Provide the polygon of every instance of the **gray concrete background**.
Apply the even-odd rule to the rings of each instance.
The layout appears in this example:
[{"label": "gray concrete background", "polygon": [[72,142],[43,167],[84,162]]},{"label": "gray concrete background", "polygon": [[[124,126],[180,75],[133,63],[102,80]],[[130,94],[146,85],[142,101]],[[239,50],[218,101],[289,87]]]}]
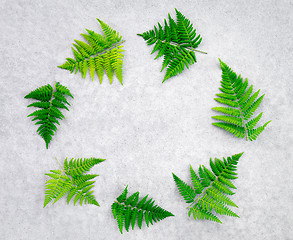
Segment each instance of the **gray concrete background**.
[{"label": "gray concrete background", "polygon": [[[241,239],[292,239],[293,234],[292,153],[292,24],[293,2],[289,1],[131,1],[55,1],[23,1],[1,0],[1,35],[0,39],[1,53],[0,138],[1,148],[0,192],[0,239],[131,239],[216,239],[220,240]],[[222,225],[206,221],[195,221],[187,216],[186,205],[176,188],[170,173],[174,172],[184,180],[189,181],[189,164],[196,168],[201,164],[208,164],[209,158],[228,156],[245,151],[238,166],[239,179],[234,182],[238,189],[232,198],[240,207],[234,211],[242,218],[221,217]],[[264,112],[262,122],[273,121],[254,143],[235,137],[211,125],[214,112],[210,109],[218,104],[213,99],[218,92],[221,76],[218,60],[219,57],[266,95],[259,110]],[[86,79],[55,67],[64,62],[66,57],[72,56],[71,45],[74,39],[82,39],[81,35],[88,28],[101,33],[97,16],[122,34],[125,41],[124,86],[120,85],[116,78],[111,86],[106,78],[101,86],[97,79],[92,83],[89,74]],[[161,85],[164,73],[160,73],[162,59],[154,61],[150,54],[152,48],[136,35],[152,28],[158,21],[162,22],[168,12],[175,18],[175,7],[194,23],[203,40],[199,49],[207,51],[209,55],[197,54],[198,62],[183,73]],[[100,175],[96,180],[95,195],[102,207],[66,205],[65,199],[43,209],[45,173],[59,167],[54,157],[62,161],[66,157],[88,157],[92,156],[108,159],[91,171]],[[36,128],[27,116],[32,110],[25,107],[31,102],[23,98],[32,89],[58,80],[70,89],[75,98],[69,112],[65,112],[66,119],[62,121],[49,149],[45,150],[45,143],[36,133]],[[152,226],[120,235],[110,207],[115,198],[119,195],[128,183],[130,192],[140,191],[142,195],[150,194],[159,205],[176,215]]]}]

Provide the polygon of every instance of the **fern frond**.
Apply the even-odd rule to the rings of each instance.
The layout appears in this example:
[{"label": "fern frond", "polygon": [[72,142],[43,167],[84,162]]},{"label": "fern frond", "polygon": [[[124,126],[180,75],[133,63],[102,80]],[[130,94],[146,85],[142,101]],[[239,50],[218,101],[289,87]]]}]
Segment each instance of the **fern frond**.
[{"label": "fern frond", "polygon": [[[190,166],[191,178],[194,188],[188,185],[180,179],[172,172],[174,180],[180,193],[187,203],[190,203],[188,215],[192,214],[195,220],[205,219],[216,222],[221,223],[220,219],[214,214],[228,215],[226,216],[240,217],[227,206],[239,207],[226,195],[231,195],[235,194],[229,188],[237,189],[230,180],[238,178],[236,176],[237,165],[239,160],[243,153],[239,153],[227,158],[228,159],[223,158],[223,161],[217,158],[213,162],[211,158],[210,160],[211,171],[204,166],[199,166],[198,172],[199,177]],[[197,192],[200,196],[195,196]]]},{"label": "fern frond", "polygon": [[50,173],[44,174],[51,178],[46,182],[45,193],[44,207],[52,201],[53,201],[53,204],[67,194],[67,204],[69,204],[70,200],[74,198],[74,205],[79,201],[80,205],[85,204],[90,204],[100,206],[96,200],[92,190],[94,186],[95,181],[90,181],[99,175],[93,174],[83,174],[88,171],[95,165],[99,163],[104,161],[105,159],[92,158],[76,159],[72,159],[68,162],[66,157],[63,165],[62,170],[50,170]]},{"label": "fern frond", "polygon": [[27,106],[30,107],[36,107],[40,110],[36,110],[32,113],[27,116],[29,117],[34,116],[33,121],[37,121],[34,125],[40,125],[38,129],[37,128],[37,133],[43,138],[46,144],[46,147],[48,150],[48,146],[53,136],[57,130],[56,124],[60,125],[58,119],[64,119],[65,117],[59,109],[65,109],[69,111],[68,107],[65,105],[70,105],[66,99],[66,96],[73,97],[69,90],[64,86],[63,87],[58,81],[53,87],[49,84],[38,88],[34,90],[25,96],[26,99],[32,99],[39,100]]},{"label": "fern frond", "polygon": [[219,97],[214,99],[219,103],[229,106],[227,107],[216,107],[211,109],[224,114],[211,117],[219,121],[212,124],[229,132],[233,134],[239,138],[246,138],[246,140],[256,140],[259,134],[263,131],[270,121],[266,123],[261,127],[254,129],[254,128],[262,117],[262,112],[256,117],[250,120],[254,113],[262,102],[264,95],[258,97],[260,90],[254,93],[253,92],[253,86],[248,87],[248,81],[243,79],[239,74],[239,76],[234,72],[225,64],[219,59],[222,71],[222,75],[221,88],[219,88],[222,93],[216,95]]},{"label": "fern frond", "polygon": [[163,82],[168,79],[179,74],[186,68],[188,69],[190,65],[194,64],[197,60],[194,51],[205,53],[196,49],[202,40],[201,36],[196,34],[196,29],[193,28],[193,24],[179,11],[175,8],[177,21],[171,18],[170,14],[168,14],[169,25],[166,19],[164,19],[164,28],[160,23],[151,30],[145,32],[137,35],[142,37],[146,41],[147,45],[155,45],[151,54],[152,54],[158,51],[158,53],[155,59],[164,56],[164,60],[163,62],[161,72],[164,68],[168,68],[167,69]]},{"label": "fern frond", "polygon": [[63,69],[68,70],[75,73],[80,72],[82,78],[86,78],[88,71],[93,81],[96,72],[101,83],[102,83],[104,71],[105,71],[110,81],[110,84],[112,84],[114,72],[122,86],[123,84],[123,78],[122,73],[124,52],[122,44],[125,42],[119,34],[119,33],[114,30],[101,20],[97,19],[103,31],[104,35],[98,34],[93,31],[86,29],[87,33],[82,35],[88,43],[82,41],[76,40],[72,47],[74,58],[67,58],[65,63],[57,67]]},{"label": "fern frond", "polygon": [[116,200],[112,205],[112,210],[113,216],[117,221],[118,227],[120,232],[123,233],[123,229],[124,227],[128,233],[131,225],[133,231],[136,221],[138,226],[141,229],[144,220],[148,228],[150,223],[151,224],[171,216],[175,216],[173,214],[158,206],[153,204],[156,202],[150,198],[149,200],[147,195],[139,201],[139,192],[134,193],[129,197],[127,197],[128,191],[126,187],[120,196]]}]

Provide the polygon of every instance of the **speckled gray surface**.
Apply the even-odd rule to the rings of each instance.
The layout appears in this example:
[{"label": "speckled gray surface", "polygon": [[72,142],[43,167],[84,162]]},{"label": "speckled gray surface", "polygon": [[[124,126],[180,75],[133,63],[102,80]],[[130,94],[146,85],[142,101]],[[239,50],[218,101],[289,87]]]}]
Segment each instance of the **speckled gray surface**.
[{"label": "speckled gray surface", "polygon": [[[8,240],[61,239],[167,239],[171,240],[204,239],[230,240],[235,239],[292,239],[293,206],[292,171],[292,47],[293,1],[190,1],[94,1],[90,0],[68,1],[28,1],[2,0],[0,8],[1,93],[0,130],[1,156],[0,184],[0,239]],[[223,225],[202,221],[194,221],[187,216],[186,205],[178,193],[171,175],[172,171],[185,180],[189,179],[188,168],[191,163],[196,169],[199,164],[208,164],[209,158],[227,156],[245,151],[238,167],[239,178],[235,182],[237,193],[231,198],[240,206],[236,211],[240,218],[222,217]],[[260,110],[264,112],[263,119],[273,121],[254,143],[238,139],[211,125],[212,107],[217,104],[213,99],[218,90],[221,73],[217,58],[220,58],[266,95]],[[100,32],[96,19],[98,17],[120,32],[125,40],[124,87],[115,79],[111,86],[106,78],[101,86],[97,80],[92,82],[89,76],[85,79],[57,68],[68,56],[72,56],[71,45],[73,39],[81,39],[80,35],[87,28]],[[154,61],[150,54],[151,50],[137,34],[149,29],[169,13],[173,16],[175,6],[193,22],[203,39],[200,49],[207,51],[209,55],[197,54],[198,62],[179,76],[171,79],[162,85],[163,73],[159,73],[162,59]],[[67,157],[85,157],[96,156],[108,160],[92,170],[99,175],[96,182],[95,193],[101,207],[66,205],[65,199],[43,209],[45,174],[49,169],[59,168],[54,156],[61,160]],[[31,89],[57,81],[69,87],[75,98],[48,150],[43,141],[36,133],[36,128],[27,116],[31,110],[26,108],[29,101],[23,98]],[[152,226],[120,235],[110,209],[112,202],[128,183],[130,192],[139,191],[143,194],[150,194],[160,205],[176,215]]]}]

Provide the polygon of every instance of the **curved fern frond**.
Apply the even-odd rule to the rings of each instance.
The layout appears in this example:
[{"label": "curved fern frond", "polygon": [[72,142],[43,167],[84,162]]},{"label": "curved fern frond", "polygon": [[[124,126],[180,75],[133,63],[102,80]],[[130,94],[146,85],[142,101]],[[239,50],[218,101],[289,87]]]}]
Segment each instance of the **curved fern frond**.
[{"label": "curved fern frond", "polygon": [[56,124],[60,125],[58,119],[63,120],[65,117],[59,109],[66,109],[68,112],[69,110],[67,106],[71,106],[66,99],[66,96],[73,97],[69,90],[64,86],[62,86],[58,81],[53,87],[49,84],[38,88],[34,90],[25,96],[26,99],[34,99],[38,101],[28,105],[28,107],[35,107],[40,108],[27,116],[30,117],[34,117],[31,121],[36,121],[35,125],[40,125],[38,129],[37,128],[37,133],[43,138],[46,144],[46,148],[48,149],[48,146],[54,135],[57,130]]},{"label": "curved fern frond", "polygon": [[248,83],[247,78],[244,82],[242,77],[231,70],[232,69],[220,60],[219,59],[222,71],[222,75],[221,88],[219,88],[222,93],[216,94],[217,98],[214,99],[221,104],[227,105],[227,107],[216,107],[211,109],[224,114],[222,115],[213,116],[212,118],[219,121],[212,124],[225,130],[233,134],[239,138],[244,138],[248,139],[252,141],[256,139],[259,135],[271,121],[266,122],[265,124],[255,129],[254,128],[262,117],[262,112],[256,118],[250,119],[259,106],[263,99],[264,95],[258,97],[260,90],[254,93],[253,92],[253,86],[248,87]]},{"label": "curved fern frond", "polygon": [[93,80],[96,72],[101,83],[102,83],[104,72],[105,71],[110,81],[110,84],[112,84],[114,72],[120,83],[123,85],[123,79],[122,72],[124,52],[122,44],[125,42],[119,34],[119,33],[114,30],[102,21],[99,19],[97,19],[103,31],[104,35],[98,34],[93,31],[86,29],[87,34],[80,34],[86,39],[87,43],[82,41],[76,40],[74,44],[73,43],[74,48],[72,48],[75,59],[67,58],[65,63],[57,67],[68,70],[75,73],[80,72],[83,79],[85,78],[88,71],[88,69],[92,80]]},{"label": "curved fern frond", "polygon": [[137,192],[128,197],[127,198],[128,191],[126,187],[120,196],[116,200],[112,205],[112,212],[114,217],[117,221],[118,226],[122,235],[124,226],[128,233],[131,225],[133,231],[136,221],[138,226],[141,230],[143,220],[149,228],[149,224],[153,224],[161,220],[174,215],[162,208],[153,204],[156,202],[152,198],[148,199],[148,195],[143,198],[139,201],[139,192]]},{"label": "curved fern frond", "polygon": [[210,163],[211,171],[204,166],[200,166],[198,171],[199,177],[190,166],[191,179],[193,183],[193,187],[189,186],[173,173],[173,177],[179,191],[180,195],[184,198],[187,203],[190,203],[188,215],[192,214],[195,220],[204,219],[220,223],[222,223],[215,214],[225,215],[229,216],[240,217],[227,206],[239,207],[226,195],[231,195],[235,194],[229,188],[237,189],[230,180],[238,178],[236,176],[237,165],[239,160],[243,153],[239,153],[227,158],[228,159],[223,158],[223,161],[217,158],[213,162],[210,158]]},{"label": "curved fern frond", "polygon": [[164,56],[161,72],[164,68],[168,68],[167,69],[163,82],[168,79],[179,74],[186,68],[188,69],[190,65],[194,64],[197,60],[194,51],[206,53],[196,49],[202,40],[201,36],[196,34],[196,30],[187,18],[179,11],[175,8],[177,21],[171,18],[170,14],[168,14],[169,25],[166,19],[164,19],[164,27],[158,22],[158,26],[154,26],[154,29],[145,32],[137,35],[142,37],[148,45],[155,45],[151,54],[152,54],[158,51],[158,53],[155,59]]},{"label": "curved fern frond", "polygon": [[95,181],[89,181],[99,175],[91,174],[83,174],[88,171],[95,165],[101,163],[106,159],[89,158],[79,159],[72,159],[68,162],[66,157],[63,166],[61,170],[50,170],[50,173],[44,174],[52,178],[46,182],[45,190],[45,194],[44,207],[52,201],[53,201],[53,204],[67,194],[67,204],[69,204],[70,200],[74,198],[74,205],[79,201],[80,205],[85,204],[92,204],[98,206],[100,206],[96,200],[92,189],[94,186]]}]

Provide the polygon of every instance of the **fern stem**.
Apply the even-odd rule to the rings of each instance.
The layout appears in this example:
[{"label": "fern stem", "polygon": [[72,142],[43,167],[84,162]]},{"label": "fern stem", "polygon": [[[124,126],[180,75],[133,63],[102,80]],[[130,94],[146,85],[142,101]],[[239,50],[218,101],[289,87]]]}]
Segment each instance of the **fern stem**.
[{"label": "fern stem", "polygon": [[[237,100],[236,101],[238,105],[237,109],[239,110],[241,119],[242,121],[245,134],[246,141],[248,141],[248,134],[246,126],[245,121],[242,110],[239,103],[239,98],[237,98],[237,94],[236,94],[234,89],[233,84],[230,80],[230,76],[229,78],[229,81],[231,85],[232,89],[233,87],[233,92],[234,92],[233,96],[235,96]],[[229,74],[228,75],[229,77]]]},{"label": "fern stem", "polygon": [[190,49],[190,50],[198,52],[205,54],[206,54],[208,53],[200,50],[194,49]]},{"label": "fern stem", "polygon": [[52,97],[50,101],[50,106],[51,106],[53,98],[53,94],[56,90],[56,86],[57,82],[55,80],[54,85],[52,91]]},{"label": "fern stem", "polygon": [[[241,119],[242,121],[245,134],[246,141],[248,141],[248,135],[246,126],[245,121],[242,110],[240,106],[238,101],[239,99],[237,101],[238,105],[237,109],[239,110]],[[235,96],[237,100],[237,96],[237,95],[234,90],[233,88],[234,94],[233,96]],[[232,87],[232,85],[233,85],[230,81]]]},{"label": "fern stem", "polygon": [[[53,97],[55,95],[53,95],[56,90],[56,86],[57,82],[55,80],[54,85],[52,91],[51,95],[52,93],[51,98],[49,104],[50,104],[48,110],[49,108],[48,112],[47,119],[49,122],[49,117],[52,105]],[[50,144],[45,141],[46,143],[46,147],[48,150],[48,144]]]},{"label": "fern stem", "polygon": [[66,174],[62,166],[56,156],[55,158],[57,161],[60,167],[64,174]]},{"label": "fern stem", "polygon": [[[168,44],[172,45],[176,47],[180,47],[180,45],[178,43],[168,42],[165,40],[163,41],[161,40],[162,43],[170,43]],[[186,47],[186,49],[193,51],[199,52],[205,54],[206,54],[208,53],[200,50],[198,50],[194,48]]]},{"label": "fern stem", "polygon": [[245,133],[246,141],[248,141],[248,135],[246,126],[243,114],[240,107],[239,106],[240,115],[242,120]]},{"label": "fern stem", "polygon": [[72,184],[73,183],[76,187],[77,185],[70,174],[67,174],[61,164],[57,158],[56,156],[55,158],[57,161],[61,169],[61,170],[64,174],[64,175],[68,176],[71,180]]},{"label": "fern stem", "polygon": [[[204,192],[203,192],[190,204],[187,208],[187,209],[191,208],[192,205],[196,203],[196,202],[200,197],[206,193],[206,191],[211,185],[207,187]],[[212,182],[213,182],[213,181],[212,180]]]},{"label": "fern stem", "polygon": [[105,49],[102,51],[95,53],[97,54],[92,55],[87,58],[85,58],[81,61],[84,61],[90,59],[91,57],[95,57],[103,54],[106,53],[106,52],[111,50],[124,43],[126,41],[124,40],[123,40],[119,42],[114,44],[110,47]]}]

